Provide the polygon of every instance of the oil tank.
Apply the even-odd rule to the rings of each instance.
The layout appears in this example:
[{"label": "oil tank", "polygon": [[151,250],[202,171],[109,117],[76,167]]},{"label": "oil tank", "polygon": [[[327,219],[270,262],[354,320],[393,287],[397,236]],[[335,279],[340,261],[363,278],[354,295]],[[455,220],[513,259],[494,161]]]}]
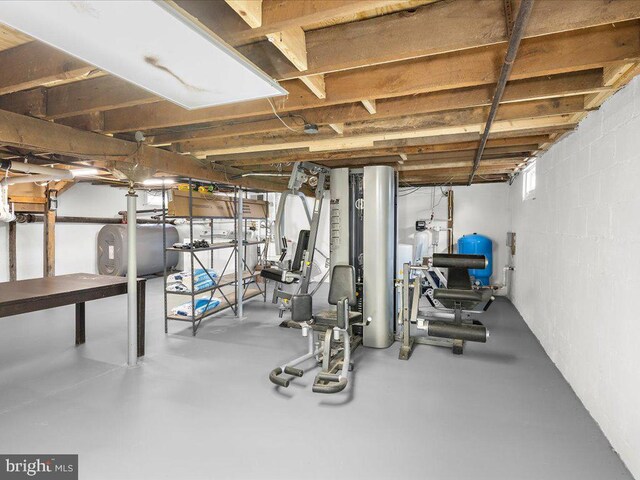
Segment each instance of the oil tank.
[{"label": "oil tank", "polygon": [[484,255],[487,259],[487,267],[483,269],[469,269],[470,276],[474,277],[475,281],[484,286],[490,285],[490,278],[492,274],[493,263],[492,260],[492,241],[487,237],[476,233],[465,235],[458,239],[458,254],[465,254]]},{"label": "oil tank", "polygon": [[[110,224],[103,227],[98,233],[97,242],[98,273],[104,275],[123,276],[127,275],[127,224]],[[136,234],[137,258],[137,269],[138,275],[148,275],[163,272],[163,247],[162,243],[163,235],[161,225],[138,225]],[[178,241],[178,233],[175,227],[169,225],[166,229],[166,238],[167,246],[171,246]],[[171,268],[177,265],[179,257],[179,252],[167,252],[167,266]]]}]

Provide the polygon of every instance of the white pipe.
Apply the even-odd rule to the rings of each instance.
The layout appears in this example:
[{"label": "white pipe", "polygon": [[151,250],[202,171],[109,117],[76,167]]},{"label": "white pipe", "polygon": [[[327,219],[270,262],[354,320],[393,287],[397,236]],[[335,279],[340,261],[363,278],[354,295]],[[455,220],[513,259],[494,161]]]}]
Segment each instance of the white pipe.
[{"label": "white pipe", "polygon": [[515,267],[509,266],[504,266],[503,269],[503,280],[501,285],[497,285],[493,286],[494,290],[493,294],[497,296],[508,296],[509,292],[509,277],[508,272],[513,271]]},{"label": "white pipe", "polygon": [[41,182],[53,180],[66,180],[74,178],[71,170],[59,169],[9,160],[10,161],[3,161],[3,167],[7,166],[7,171],[11,171],[28,174],[36,174],[22,177],[7,177],[0,181],[0,185],[4,186],[21,183]]},{"label": "white pipe", "polygon": [[10,164],[8,169],[15,172],[24,173],[61,176],[59,177],[63,179],[73,178],[72,174],[70,170],[63,169],[59,169],[43,166],[25,163],[21,162],[9,161]]},{"label": "white pipe", "polygon": [[137,365],[137,265],[136,234],[137,216],[136,205],[137,196],[131,185],[127,197],[127,216],[128,256],[127,280],[128,322],[128,366],[132,367]]},{"label": "white pipe", "polygon": [[[68,178],[62,178],[57,175],[23,175],[25,176],[7,177],[0,181],[0,186],[5,186],[18,184],[31,183],[38,182],[36,183],[44,182],[48,182],[54,180],[63,180]],[[72,176],[69,178],[73,178]]]}]

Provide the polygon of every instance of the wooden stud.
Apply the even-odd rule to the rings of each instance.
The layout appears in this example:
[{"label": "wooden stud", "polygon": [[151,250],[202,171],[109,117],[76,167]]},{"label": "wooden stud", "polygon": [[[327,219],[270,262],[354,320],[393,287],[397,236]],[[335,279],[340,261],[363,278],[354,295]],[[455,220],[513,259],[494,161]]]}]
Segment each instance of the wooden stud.
[{"label": "wooden stud", "polygon": [[377,113],[376,102],[375,98],[370,100],[361,100],[362,104],[369,113],[369,114],[373,115]]},{"label": "wooden stud", "polygon": [[303,76],[299,78],[311,91],[316,96],[321,99],[326,99],[326,89],[325,84],[324,75],[320,75]]},{"label": "wooden stud", "polygon": [[[44,221],[43,236],[44,234],[43,243],[44,248],[43,257],[43,277],[48,277],[55,276],[55,234],[56,210],[51,210],[49,200],[45,204]],[[51,195],[56,195],[57,191],[47,189],[46,198],[49,199]]]},{"label": "wooden stud", "polygon": [[344,132],[344,123],[335,123],[333,124],[329,124],[329,125],[337,134],[342,135]]},{"label": "wooden stud", "polygon": [[268,40],[277,48],[281,51],[284,56],[300,71],[305,71],[308,67],[305,33],[299,26],[289,29],[267,35]]},{"label": "wooden stud", "polygon": [[250,27],[257,28],[262,26],[262,0],[225,0],[226,2]]}]

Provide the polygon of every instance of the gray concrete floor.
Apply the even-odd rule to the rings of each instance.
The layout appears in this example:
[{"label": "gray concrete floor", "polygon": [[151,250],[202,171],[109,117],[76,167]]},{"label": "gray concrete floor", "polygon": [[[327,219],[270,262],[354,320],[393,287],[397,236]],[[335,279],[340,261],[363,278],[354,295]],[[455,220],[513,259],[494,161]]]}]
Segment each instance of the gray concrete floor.
[{"label": "gray concrete floor", "polygon": [[126,369],[126,305],[124,296],[87,303],[87,344],[74,348],[73,307],[0,319],[0,453],[79,453],[81,479],[299,479],[344,478],[391,479],[581,479],[628,479],[632,478],[595,423],[509,302],[501,298],[484,317],[492,333],[487,345],[468,344],[464,357],[453,356],[448,349],[419,345],[408,362],[398,361],[398,343],[386,350],[361,349],[355,354],[356,368],[347,391],[331,397],[311,393],[312,373],[296,381],[285,391],[277,390],[267,379],[268,372],[278,364],[305,349],[299,330],[280,329],[275,306],[255,298],[244,307],[247,319],[241,322],[227,315],[204,324],[195,339],[182,323],[172,322],[168,337],[163,333],[161,279],[148,281],[147,354],[140,367]]}]

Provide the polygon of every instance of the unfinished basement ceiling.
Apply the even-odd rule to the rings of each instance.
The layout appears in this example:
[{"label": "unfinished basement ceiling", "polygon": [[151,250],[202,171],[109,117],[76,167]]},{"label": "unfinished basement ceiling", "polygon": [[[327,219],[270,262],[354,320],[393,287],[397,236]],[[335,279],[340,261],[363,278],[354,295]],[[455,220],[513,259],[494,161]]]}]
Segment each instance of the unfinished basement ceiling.
[{"label": "unfinished basement ceiling", "polygon": [[[289,171],[293,161],[312,161],[332,167],[384,164],[397,167],[402,185],[467,184],[504,59],[513,19],[518,12],[518,0],[358,0],[249,0],[205,1],[183,0],[176,4],[276,80],[290,93],[285,97],[188,111],[4,26],[0,33],[0,145],[3,159],[25,152],[58,154],[104,166],[112,162],[136,162],[164,173],[276,190],[285,188],[286,178],[241,175]],[[637,74],[640,57],[640,1],[634,0],[571,2],[536,0],[473,183],[507,181],[518,168],[570,131],[591,111]],[[303,132],[305,123],[318,125],[318,133],[311,135]],[[144,132],[144,145],[135,144],[134,133]]]}]

